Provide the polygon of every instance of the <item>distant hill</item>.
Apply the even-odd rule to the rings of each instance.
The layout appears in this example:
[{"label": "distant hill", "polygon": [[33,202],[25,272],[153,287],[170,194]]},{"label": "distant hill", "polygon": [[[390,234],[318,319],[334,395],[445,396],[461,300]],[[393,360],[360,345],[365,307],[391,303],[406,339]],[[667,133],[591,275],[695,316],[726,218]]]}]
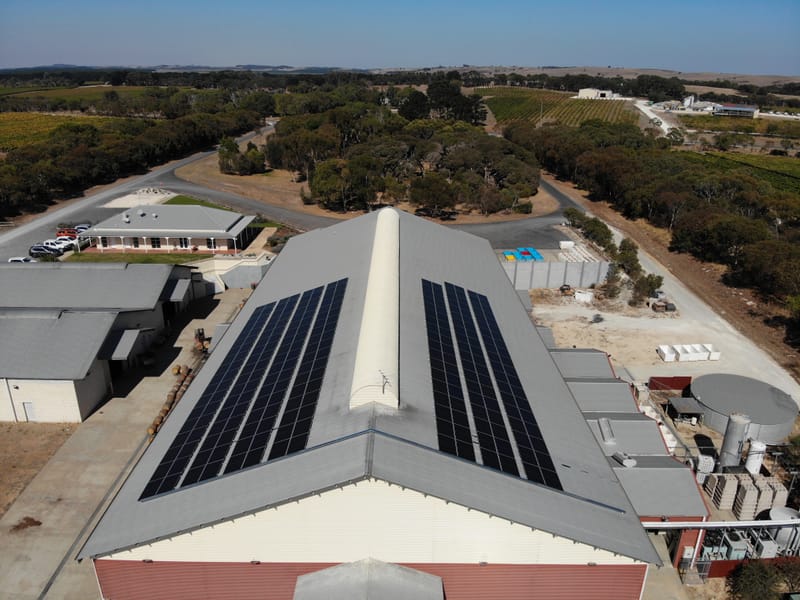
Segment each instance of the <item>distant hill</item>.
[{"label": "distant hill", "polygon": [[796,76],[701,72],[686,72],[655,68],[635,68],[608,66],[489,66],[468,65],[427,67],[404,67],[372,69],[363,69],[323,66],[312,66],[298,67],[284,64],[278,65],[245,64],[221,67],[202,65],[105,66],[86,66],[63,64],[7,69],[0,69],[0,74],[9,74],[36,71],[90,70],[103,70],[130,69],[160,72],[196,72],[249,71],[280,74],[322,74],[340,71],[368,73],[412,72],[417,71],[430,72],[455,70],[461,72],[475,71],[488,74],[505,73],[516,73],[521,75],[546,74],[552,76],[583,74],[594,76],[633,78],[643,75],[654,75],[667,78],[675,77],[685,81],[745,83],[760,86],[779,85],[791,82],[800,82],[800,75]]}]

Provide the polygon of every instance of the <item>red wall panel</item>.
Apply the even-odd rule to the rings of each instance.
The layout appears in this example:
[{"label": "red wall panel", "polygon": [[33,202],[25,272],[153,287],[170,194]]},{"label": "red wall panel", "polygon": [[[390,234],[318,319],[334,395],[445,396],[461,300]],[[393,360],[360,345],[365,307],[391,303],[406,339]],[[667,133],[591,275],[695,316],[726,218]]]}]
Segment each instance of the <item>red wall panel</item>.
[{"label": "red wall panel", "polygon": [[[246,600],[251,599],[292,600],[296,579],[300,575],[333,566],[325,563],[225,563],[120,561],[100,559],[94,562],[103,597],[108,600],[131,600],[145,598],[156,600]],[[646,573],[646,565],[593,566],[587,565],[492,565],[460,564],[406,564],[406,566],[442,577],[447,600],[476,600],[480,599],[529,600],[546,598],[556,600],[639,600]]]}]

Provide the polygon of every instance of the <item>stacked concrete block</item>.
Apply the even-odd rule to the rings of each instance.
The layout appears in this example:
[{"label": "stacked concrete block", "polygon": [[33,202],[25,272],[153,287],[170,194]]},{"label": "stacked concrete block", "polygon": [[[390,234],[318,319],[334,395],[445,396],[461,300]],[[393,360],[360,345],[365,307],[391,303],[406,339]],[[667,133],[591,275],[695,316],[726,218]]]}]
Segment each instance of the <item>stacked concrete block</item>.
[{"label": "stacked concrete block", "polygon": [[757,488],[759,493],[756,508],[756,514],[758,514],[764,510],[767,510],[772,508],[774,496],[774,490],[764,476],[754,476],[754,483]]},{"label": "stacked concrete block", "polygon": [[773,489],[773,495],[772,508],[777,508],[785,506],[788,500],[788,490],[778,477],[770,477],[766,479]]},{"label": "stacked concrete block", "polygon": [[717,483],[712,499],[716,507],[722,510],[730,510],[733,506],[736,497],[736,493],[738,485],[738,481],[735,475],[731,474],[723,474],[718,476]]},{"label": "stacked concrete block", "polygon": [[759,495],[759,491],[755,484],[750,480],[740,480],[733,507],[733,514],[740,520],[753,520],[755,516]]}]

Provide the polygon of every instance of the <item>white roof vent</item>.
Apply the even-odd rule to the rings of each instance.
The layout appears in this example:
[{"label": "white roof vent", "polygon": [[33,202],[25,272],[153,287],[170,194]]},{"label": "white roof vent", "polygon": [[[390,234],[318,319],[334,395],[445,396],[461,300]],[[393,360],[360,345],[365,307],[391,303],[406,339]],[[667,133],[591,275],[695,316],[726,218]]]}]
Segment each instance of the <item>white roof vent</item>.
[{"label": "white roof vent", "polygon": [[126,223],[130,223],[130,219],[129,216],[125,215],[123,218],[123,222]]},{"label": "white roof vent", "polygon": [[139,214],[140,217],[142,217],[146,216],[146,212],[144,210],[140,209],[138,214]]},{"label": "white roof vent", "polygon": [[155,219],[158,218],[158,214],[156,213],[152,213],[152,217]]}]

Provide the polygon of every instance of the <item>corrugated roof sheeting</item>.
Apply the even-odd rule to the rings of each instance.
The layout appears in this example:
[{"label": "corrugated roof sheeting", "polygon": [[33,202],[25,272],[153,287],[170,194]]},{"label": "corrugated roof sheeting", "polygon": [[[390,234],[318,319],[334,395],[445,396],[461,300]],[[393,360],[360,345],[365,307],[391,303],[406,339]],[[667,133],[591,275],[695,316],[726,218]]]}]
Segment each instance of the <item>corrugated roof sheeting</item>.
[{"label": "corrugated roof sheeting", "polygon": [[95,360],[117,316],[117,312],[29,311],[0,311],[0,377],[16,379],[55,380],[78,380],[84,378]]},{"label": "corrugated roof sheeting", "polygon": [[[267,590],[270,600],[293,600],[296,579],[300,576],[333,566],[319,563],[248,563],[154,562],[102,560],[94,562],[103,597],[118,600],[138,600],[142,598],[161,598],[173,600],[262,600]],[[485,600],[490,597],[506,600],[528,600],[534,598],[569,600],[640,600],[647,571],[647,565],[547,565],[437,564],[407,563],[402,566],[434,575],[442,579],[447,600]]]},{"label": "corrugated roof sheeting", "polygon": [[329,600],[333,598],[356,600],[380,599],[385,600],[444,600],[442,578],[428,573],[373,559],[365,559],[357,562],[342,564],[298,577],[293,600]]},{"label": "corrugated roof sheeting", "polygon": [[99,223],[85,232],[84,236],[102,236],[179,237],[205,237],[234,238],[250,224],[255,217],[242,215],[236,212],[195,205],[144,205],[129,209]]},{"label": "corrugated roof sheeting", "polygon": [[552,357],[564,378],[616,378],[615,374],[609,362],[608,355],[602,351],[590,349],[570,349],[558,348],[550,351]]},{"label": "corrugated roof sheeting", "polygon": [[176,268],[171,265],[108,263],[33,263],[20,270],[17,265],[0,265],[0,308],[34,308],[87,310],[151,310],[157,305],[167,281]]}]

